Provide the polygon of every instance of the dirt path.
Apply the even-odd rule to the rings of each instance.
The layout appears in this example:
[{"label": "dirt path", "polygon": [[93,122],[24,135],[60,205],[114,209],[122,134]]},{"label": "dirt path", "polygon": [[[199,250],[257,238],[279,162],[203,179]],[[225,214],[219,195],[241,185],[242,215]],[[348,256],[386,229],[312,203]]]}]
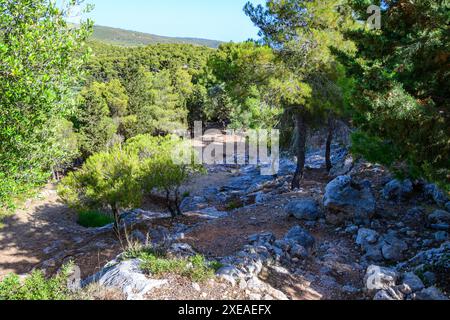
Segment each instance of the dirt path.
[{"label": "dirt path", "polygon": [[23,209],[17,210],[14,215],[5,219],[4,226],[0,231],[0,278],[11,272],[19,274],[27,273],[37,265],[43,262],[57,250],[66,247],[83,240],[88,234],[86,230],[76,224],[74,213],[65,206],[60,203],[54,185],[48,185],[41,192],[37,198],[27,202]]}]

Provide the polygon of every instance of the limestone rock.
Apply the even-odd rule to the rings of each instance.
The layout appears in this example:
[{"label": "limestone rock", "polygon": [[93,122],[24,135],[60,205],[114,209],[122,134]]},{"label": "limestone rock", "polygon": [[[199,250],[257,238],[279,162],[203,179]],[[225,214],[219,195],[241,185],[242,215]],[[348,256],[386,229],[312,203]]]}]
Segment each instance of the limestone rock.
[{"label": "limestone rock", "polygon": [[371,189],[370,183],[366,182],[360,184],[353,182],[351,176],[339,176],[328,184],[325,191],[324,202],[325,207],[331,210],[339,212],[343,212],[351,216],[356,223],[368,223],[374,214],[376,209],[376,201]]},{"label": "limestone rock", "polygon": [[382,192],[383,196],[386,200],[401,200],[405,199],[412,194],[412,193],[414,189],[413,183],[409,180],[401,181],[396,179],[391,181],[390,181],[384,188]]},{"label": "limestone rock", "polygon": [[300,220],[315,221],[320,218],[320,213],[319,208],[317,202],[313,199],[305,199],[303,200],[293,201],[286,206],[286,211],[289,216],[293,216]]},{"label": "limestone rock", "polygon": [[128,300],[143,300],[146,294],[147,294],[152,290],[160,287],[166,284],[167,280],[160,280],[150,279],[144,274],[140,268],[142,261],[138,259],[111,263],[98,273],[86,280],[83,284],[85,286],[93,283],[97,283],[102,286],[119,290],[126,296]]}]

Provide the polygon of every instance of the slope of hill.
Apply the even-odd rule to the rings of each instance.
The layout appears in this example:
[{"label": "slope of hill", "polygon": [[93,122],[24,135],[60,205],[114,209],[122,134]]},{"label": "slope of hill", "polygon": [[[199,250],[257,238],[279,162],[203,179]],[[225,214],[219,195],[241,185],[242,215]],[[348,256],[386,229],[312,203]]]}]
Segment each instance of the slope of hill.
[{"label": "slope of hill", "polygon": [[92,38],[95,40],[114,45],[129,46],[137,46],[161,43],[169,43],[188,44],[201,45],[213,48],[217,48],[220,44],[220,41],[196,38],[171,37],[167,37],[144,33],[109,27],[101,26],[94,26],[94,30]]}]

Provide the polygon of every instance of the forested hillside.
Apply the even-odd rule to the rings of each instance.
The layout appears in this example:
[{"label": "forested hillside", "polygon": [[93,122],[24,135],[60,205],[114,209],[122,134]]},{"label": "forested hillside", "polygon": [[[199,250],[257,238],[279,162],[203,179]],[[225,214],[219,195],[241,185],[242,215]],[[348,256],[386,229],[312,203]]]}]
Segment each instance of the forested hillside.
[{"label": "forested hillside", "polygon": [[220,41],[196,38],[170,37],[161,36],[145,33],[121,29],[95,25],[93,29],[92,39],[95,40],[110,44],[122,46],[142,46],[152,44],[190,44],[210,47],[211,48],[216,48],[220,45]]}]

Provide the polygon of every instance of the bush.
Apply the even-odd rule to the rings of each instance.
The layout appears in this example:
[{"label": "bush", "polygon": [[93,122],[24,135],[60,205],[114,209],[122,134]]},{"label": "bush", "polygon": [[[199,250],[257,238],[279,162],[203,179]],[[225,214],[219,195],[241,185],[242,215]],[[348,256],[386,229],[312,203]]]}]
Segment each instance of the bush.
[{"label": "bush", "polygon": [[[180,139],[174,136],[158,137],[154,137],[147,135],[142,135],[129,140],[125,148],[130,153],[139,157],[139,177],[142,187],[145,192],[150,193],[155,189],[165,193],[168,208],[173,217],[181,215],[180,205],[182,200],[180,189],[182,184],[188,180],[190,174],[197,172],[202,172],[202,166],[195,164],[193,150],[188,144],[184,144]],[[186,161],[178,161],[183,158]]]},{"label": "bush", "polygon": [[0,284],[0,300],[68,300],[70,297],[70,292],[67,285],[68,280],[72,267],[70,264],[63,267],[60,273],[52,278],[46,279],[42,271],[35,271],[22,281],[19,276],[14,274],[7,276]]},{"label": "bush", "polygon": [[61,183],[58,189],[59,194],[66,204],[77,209],[93,208],[98,209],[108,207],[113,214],[115,227],[115,231],[119,232],[120,214],[120,210],[132,207],[138,207],[141,202],[141,195],[142,193],[137,174],[138,165],[138,161],[137,157],[122,150],[118,147],[114,147],[111,151],[99,153],[89,158],[83,167],[79,170],[68,175]]},{"label": "bush", "polygon": [[78,220],[78,224],[86,228],[97,228],[105,226],[115,222],[114,221],[114,220],[110,215],[104,214],[100,212],[90,210],[92,211],[82,211],[79,213]]}]

